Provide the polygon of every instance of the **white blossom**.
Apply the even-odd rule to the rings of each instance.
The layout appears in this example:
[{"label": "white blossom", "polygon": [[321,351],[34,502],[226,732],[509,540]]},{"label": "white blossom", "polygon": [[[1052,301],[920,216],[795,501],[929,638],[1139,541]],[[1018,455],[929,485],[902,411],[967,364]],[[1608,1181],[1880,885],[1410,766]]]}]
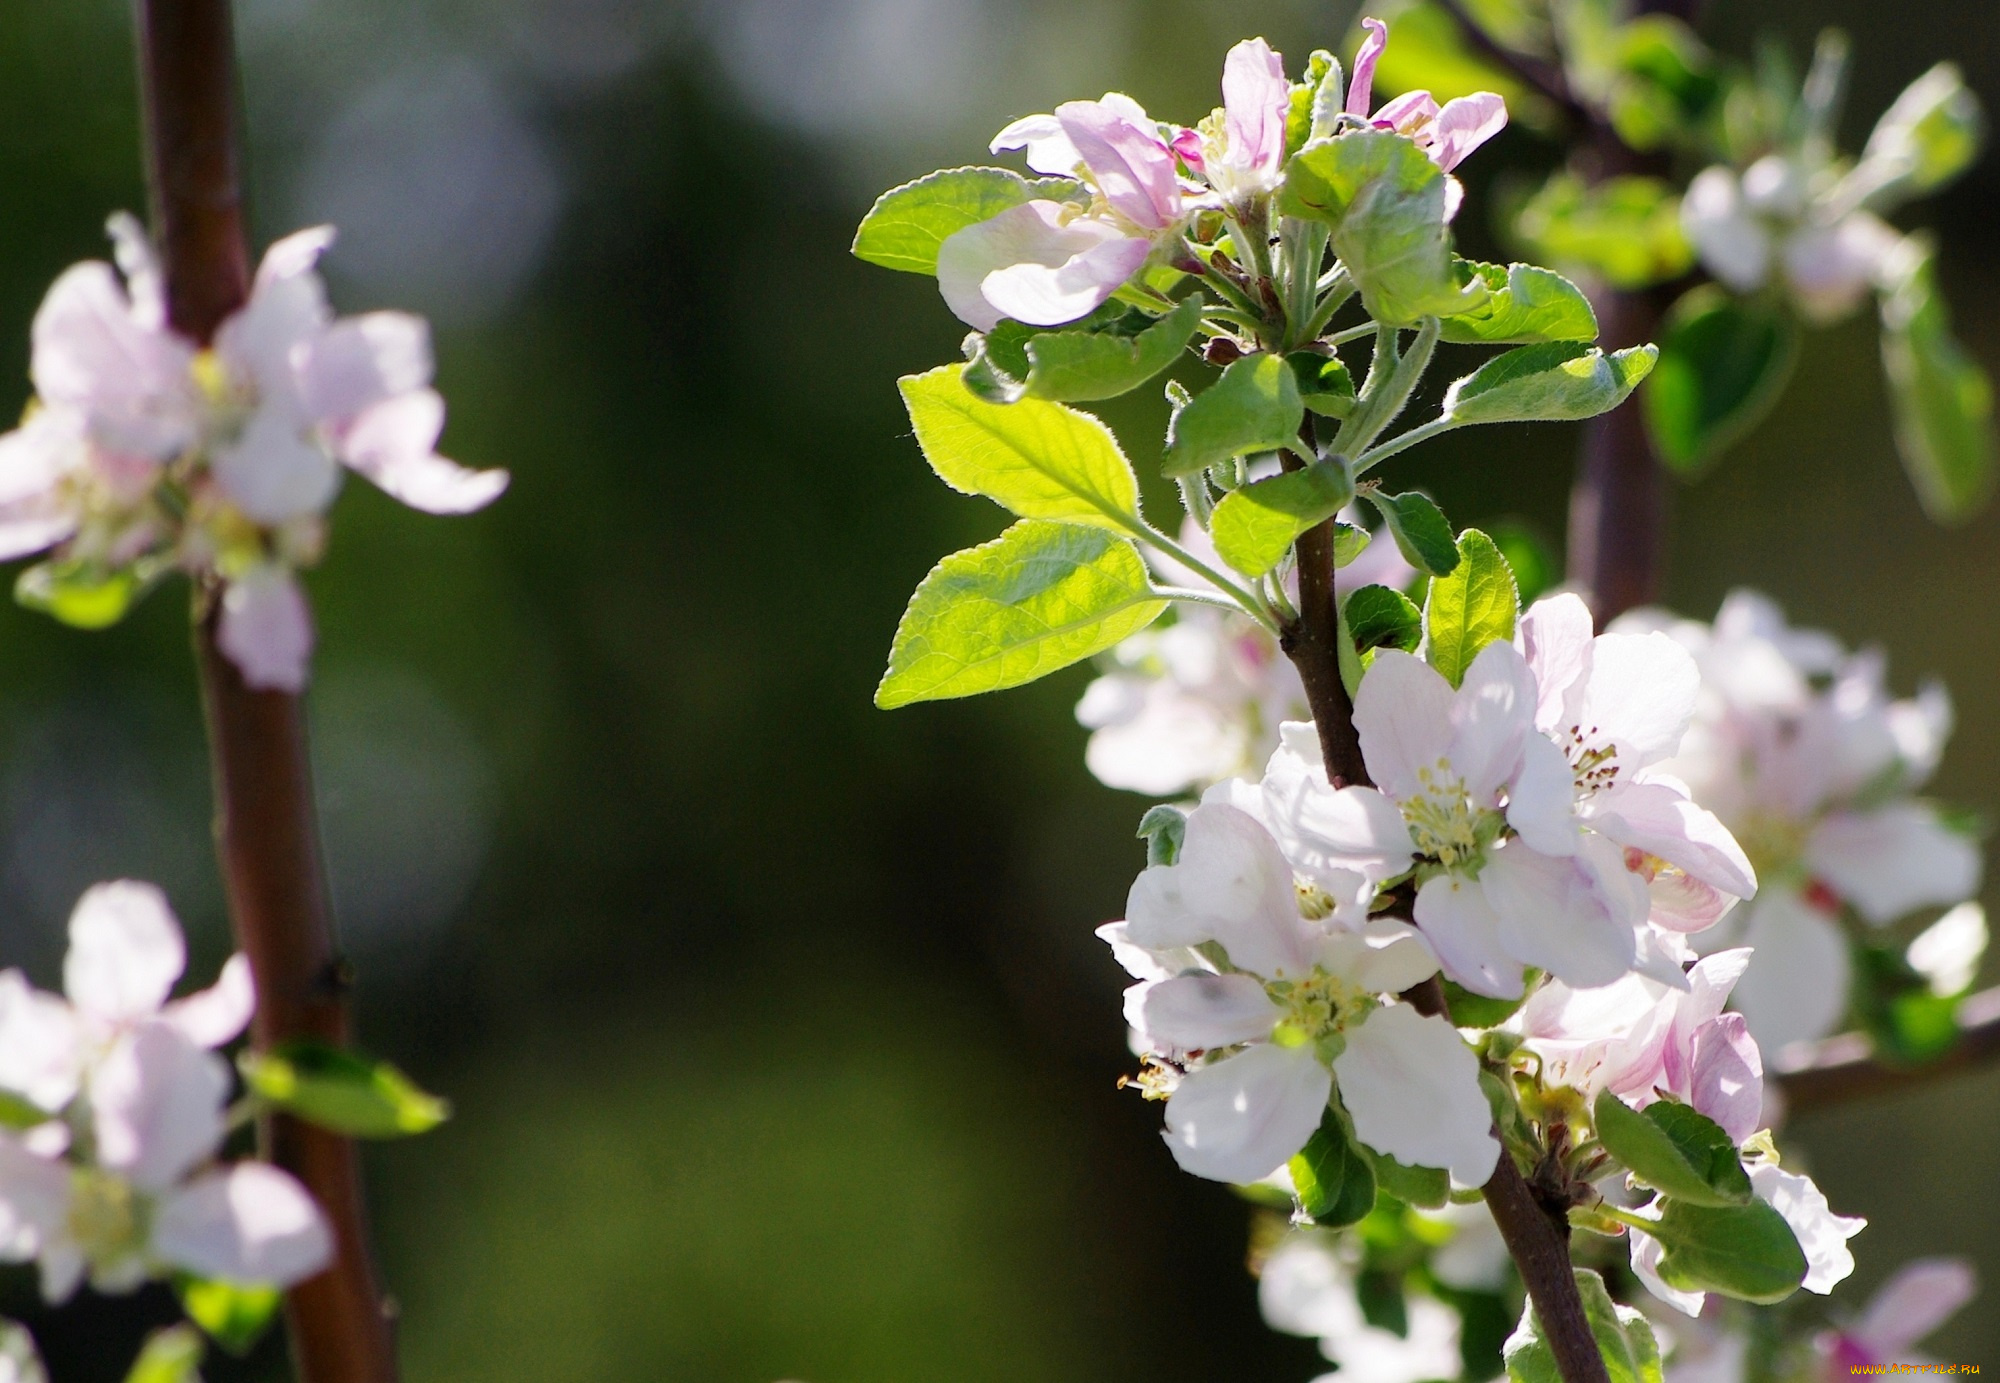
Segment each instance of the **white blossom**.
[{"label": "white blossom", "polygon": [[[1834,1215],[1824,1195],[1809,1177],[1784,1171],[1774,1163],[1759,1160],[1748,1167],[1753,1195],[1776,1210],[1792,1229],[1809,1267],[1801,1285],[1807,1290],[1824,1296],[1854,1271],[1854,1260],[1845,1242],[1867,1226],[1865,1218]],[[1631,1235],[1631,1268],[1653,1295],[1689,1315],[1699,1315],[1707,1294],[1671,1286],[1659,1275],[1662,1247],[1652,1236],[1635,1230]]]}]

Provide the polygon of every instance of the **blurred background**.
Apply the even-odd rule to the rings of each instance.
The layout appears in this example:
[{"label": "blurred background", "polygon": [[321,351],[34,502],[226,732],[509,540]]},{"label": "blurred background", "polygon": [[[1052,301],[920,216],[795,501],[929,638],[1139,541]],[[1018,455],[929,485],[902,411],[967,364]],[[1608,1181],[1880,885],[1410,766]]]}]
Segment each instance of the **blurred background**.
[{"label": "blurred background", "polygon": [[[340,308],[410,307],[435,321],[450,455],[514,471],[505,502],[466,520],[427,519],[356,483],[341,502],[331,557],[310,579],[323,634],[312,704],[328,848],[368,1046],[455,1100],[457,1118],[423,1141],[371,1149],[370,1186],[412,1383],[657,1383],[1299,1380],[1322,1370],[1311,1342],[1272,1335],[1257,1318],[1241,1202],[1172,1168],[1151,1107],[1113,1085],[1127,1068],[1117,971],[1090,929],[1121,914],[1143,802],[1090,779],[1072,712],[1086,669],[999,697],[879,714],[868,701],[906,595],[940,554],[996,535],[1004,516],[935,482],[909,435],[892,380],[956,356],[961,331],[927,282],[852,261],[850,233],[876,191],[944,164],[983,161],[990,133],[1014,116],[1115,87],[1187,123],[1211,107],[1226,45],[1261,31],[1293,59],[1341,37],[1353,4],[1297,0],[239,0],[256,239],[331,220],[342,232],[328,269]],[[1957,693],[1961,723],[1936,791],[2000,814],[2000,509],[1961,532],[1929,527],[1896,468],[1869,319],[1810,337],[1801,374],[1773,420],[1676,504],[1672,603],[1704,618],[1732,585],[1759,585],[1802,620],[1887,649],[1900,691],[1935,673]],[[207,833],[208,790],[181,587],[168,585],[119,628],[92,637],[0,604],[0,960],[55,984],[69,905],[91,881],[132,874],[164,883],[191,929],[204,982],[229,946]],[[102,253],[105,214],[142,205],[129,13],[116,0],[0,7],[0,410],[26,400],[27,321],[61,267]],[[1871,1219],[1840,1301],[1854,1304],[1907,1255],[1971,1253],[1994,1289],[1932,1342],[1944,1360],[2000,1358],[2000,1068],[1797,1126],[1835,1208]],[[1948,55],[2000,106],[2000,27],[1987,0],[1881,7],[1861,0],[1742,0],[1717,9],[1709,35],[1736,54],[1771,32],[1803,54],[1822,24],[1856,35],[1850,145],[1910,77]],[[1446,438],[1407,466],[1461,524],[1513,517],[1559,540],[1575,433],[1544,426]],[[2000,370],[2000,159],[1992,158],[1918,216],[1937,226],[1961,335]],[[0,1278],[0,1310],[33,1324],[62,1383],[119,1379],[143,1330],[173,1314],[163,1293],[46,1317],[17,1271]],[[1494,257],[1488,186],[1558,153],[1518,128],[1476,159],[1461,248]],[[1165,405],[1146,398],[1106,410],[1145,475],[1158,451]],[[282,1348],[271,1340],[210,1380],[281,1378]]]}]

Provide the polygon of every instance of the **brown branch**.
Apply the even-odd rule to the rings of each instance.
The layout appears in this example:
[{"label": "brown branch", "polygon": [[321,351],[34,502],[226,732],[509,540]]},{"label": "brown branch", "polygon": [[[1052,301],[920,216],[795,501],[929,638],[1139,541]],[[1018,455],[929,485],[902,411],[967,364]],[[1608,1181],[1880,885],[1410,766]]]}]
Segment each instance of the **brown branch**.
[{"label": "brown branch", "polygon": [[[302,704],[296,695],[251,689],[216,643],[217,602],[213,589],[198,592],[197,657],[210,740],[217,805],[217,844],[234,931],[254,973],[258,1000],[251,1036],[260,1049],[300,1038],[342,1044],[348,1033],[345,987],[324,880]],[[203,343],[248,294],[248,266],[237,166],[234,48],[229,0],[139,0],[140,67],[146,117],[147,170],[172,326]],[[337,1255],[331,1267],[286,1293],[286,1318],[301,1383],[393,1383],[397,1376],[391,1320],[376,1285],[353,1143],[280,1114],[260,1124],[260,1142],[269,1159],[298,1177],[322,1208],[334,1231]]]},{"label": "brown branch", "polygon": [[[1569,510],[1567,579],[1590,604],[1600,627],[1625,611],[1660,600],[1665,574],[1668,491],[1666,471],[1654,452],[1636,396],[1608,413],[1586,422]],[[1662,316],[1651,294],[1611,291],[1599,297],[1600,341],[1607,351],[1655,341]]]},{"label": "brown branch", "polygon": [[1959,1005],[1956,1016],[1961,1035],[1954,1046],[1936,1058],[1920,1065],[1891,1064],[1876,1057],[1870,1039],[1853,1032],[1809,1044],[1798,1044],[1778,1051],[1771,1065],[1790,1113],[1810,1112],[1854,1100],[1906,1090],[2000,1059],[2000,987],[1968,995]]}]

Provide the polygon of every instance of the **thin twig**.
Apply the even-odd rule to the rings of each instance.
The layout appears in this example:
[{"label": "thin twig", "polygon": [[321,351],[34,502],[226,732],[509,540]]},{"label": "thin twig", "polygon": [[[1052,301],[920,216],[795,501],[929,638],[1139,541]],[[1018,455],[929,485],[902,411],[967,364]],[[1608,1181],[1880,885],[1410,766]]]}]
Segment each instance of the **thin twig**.
[{"label": "thin twig", "polygon": [[[348,1030],[345,975],[335,949],[322,865],[302,703],[296,695],[250,688],[217,644],[215,591],[197,592],[196,650],[210,739],[217,807],[217,844],[234,932],[252,967],[258,998],[251,1036],[259,1049],[298,1039],[343,1043]],[[229,0],[138,0],[139,43],[146,122],[146,161],[171,323],[181,333],[203,343],[248,296],[249,280],[237,165],[234,47]],[[331,1267],[286,1293],[286,1320],[301,1383],[393,1383],[397,1376],[392,1324],[376,1285],[354,1147],[350,1141],[282,1114],[259,1121],[265,1154],[307,1186],[333,1227],[336,1257]]]},{"label": "thin twig", "polygon": [[1822,1109],[1855,1100],[1907,1090],[2000,1059],[2000,987],[1973,993],[1960,1002],[1956,1015],[1960,1034],[1955,1046],[1939,1056],[1920,1065],[1892,1064],[1877,1057],[1870,1039],[1859,1033],[1845,1034],[1814,1043],[1796,1044],[1777,1051],[1771,1063],[1789,1112],[1800,1113]]},{"label": "thin twig", "polygon": [[1459,28],[1474,49],[1550,101],[1578,124],[1593,125],[1602,118],[1575,95],[1560,65],[1517,52],[1499,43],[1464,7],[1461,0],[1438,0],[1440,7],[1455,20]]}]

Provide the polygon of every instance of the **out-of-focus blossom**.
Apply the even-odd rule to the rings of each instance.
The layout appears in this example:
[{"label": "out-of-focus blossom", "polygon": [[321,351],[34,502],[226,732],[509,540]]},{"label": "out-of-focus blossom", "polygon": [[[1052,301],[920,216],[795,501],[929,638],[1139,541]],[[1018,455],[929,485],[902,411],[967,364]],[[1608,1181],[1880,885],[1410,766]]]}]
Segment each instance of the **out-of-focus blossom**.
[{"label": "out-of-focus blossom", "polygon": [[343,467],[358,472],[404,503],[437,514],[482,508],[506,487],[504,471],[468,471],[434,453],[445,410],[433,389],[428,329],[421,319],[393,312],[334,319],[315,265],[333,238],[327,227],[300,232],[269,247],[245,305],[223,322],[206,351],[174,331],[167,321],[160,270],[142,228],[123,214],[110,222],[119,269],[94,261],[67,269],[50,289],[34,321],[31,371],[38,397],[20,428],[0,439],[0,556],[17,557],[57,546],[57,561],[102,583],[128,579],[140,584],[174,566],[221,585],[223,646],[253,686],[301,690],[313,633],[291,569],[314,562],[324,544],[324,513],[336,493]]},{"label": "out-of-focus blossom", "polygon": [[1315,1383],[1414,1383],[1458,1376],[1462,1366],[1459,1345],[1460,1326],[1458,1313],[1427,1295],[1412,1292],[1405,1299],[1407,1330],[1400,1334],[1368,1324],[1359,1302],[1354,1275],[1328,1235],[1304,1233],[1289,1236],[1271,1254],[1262,1267],[1258,1299],[1267,1324],[1284,1333],[1318,1338],[1323,1354],[1338,1366],[1338,1372],[1325,1375]]},{"label": "out-of-focus blossom", "polygon": [[37,1262],[46,1299],[64,1302],[86,1277],[102,1292],[129,1291],[150,1278],[178,1272],[235,1282],[285,1286],[318,1272],[332,1255],[331,1233],[309,1195],[290,1175],[262,1163],[219,1164],[232,1077],[211,1048],[231,1040],[247,1023],[253,1003],[247,971],[236,957],[216,987],[170,1003],[168,996],[184,965],[185,943],[163,897],[149,885],[121,881],[88,891],[73,916],[65,979],[68,1001],[28,989],[16,971],[0,976],[0,1084],[50,1113],[50,1120],[18,1134],[0,1134],[0,1259]]},{"label": "out-of-focus blossom", "polygon": [[1467,1185],[1483,1183],[1499,1155],[1472,1054],[1451,1026],[1392,998],[1436,972],[1436,961],[1413,929],[1355,905],[1364,882],[1358,875],[1329,895],[1322,874],[1301,874],[1254,815],[1227,804],[1227,785],[1188,816],[1179,860],[1147,869],[1133,885],[1125,922],[1104,934],[1138,982],[1127,994],[1127,1018],[1152,1056],[1182,1071],[1167,1101],[1165,1137],[1180,1166],[1196,1175],[1242,1183],[1266,1177],[1300,1150],[1320,1125],[1336,1087],[1359,1141],[1411,1165],[1443,1167]]},{"label": "out-of-focus blossom", "polygon": [[1769,1048],[1830,1033],[1845,1013],[1852,966],[1838,916],[1847,907],[1870,926],[1883,926],[1923,907],[1959,903],[1977,890],[1981,873],[1980,851],[1935,806],[1911,795],[1931,777],[1951,728],[1951,706],[1943,689],[1933,684],[1908,701],[1888,695],[1880,653],[1849,654],[1827,634],[1792,629],[1769,599],[1741,590],[1726,599],[1712,626],[1642,610],[1619,620],[1613,631],[1662,630],[1690,651],[1701,673],[1701,689],[1692,723],[1677,755],[1659,767],[1679,779],[1741,839],[1765,887],[1756,899],[1724,920],[1705,944],[1748,944],[1756,955],[1734,999],[1759,1042]]},{"label": "out-of-focus blossom", "polygon": [[32,1337],[25,1328],[11,1321],[0,1321],[0,1383],[48,1383],[48,1377]]},{"label": "out-of-focus blossom", "polygon": [[1858,1318],[1836,1330],[1824,1332],[1813,1341],[1829,1383],[1888,1364],[1928,1362],[1912,1352],[1919,1342],[1941,1326],[1978,1294],[1978,1276],[1971,1262],[1961,1258],[1939,1257],[1916,1260],[1904,1265],[1876,1292]]}]

